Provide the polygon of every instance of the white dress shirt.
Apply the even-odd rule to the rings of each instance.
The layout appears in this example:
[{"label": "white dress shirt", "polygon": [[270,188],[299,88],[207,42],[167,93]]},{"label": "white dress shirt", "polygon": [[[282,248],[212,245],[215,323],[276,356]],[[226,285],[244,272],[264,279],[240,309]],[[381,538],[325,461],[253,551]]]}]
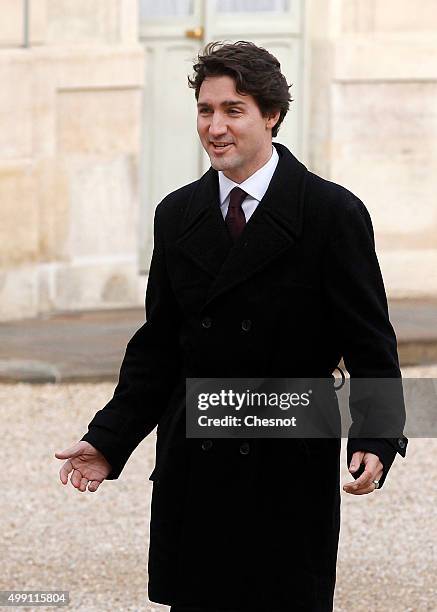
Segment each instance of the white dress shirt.
[{"label": "white dress shirt", "polygon": [[277,165],[279,158],[276,148],[272,145],[272,155],[268,161],[252,175],[240,184],[236,183],[224,175],[222,171],[218,171],[219,180],[220,202],[221,211],[224,219],[226,216],[229,204],[231,190],[235,187],[240,187],[248,194],[242,204],[242,208],[247,222],[253,213],[266,192]]}]

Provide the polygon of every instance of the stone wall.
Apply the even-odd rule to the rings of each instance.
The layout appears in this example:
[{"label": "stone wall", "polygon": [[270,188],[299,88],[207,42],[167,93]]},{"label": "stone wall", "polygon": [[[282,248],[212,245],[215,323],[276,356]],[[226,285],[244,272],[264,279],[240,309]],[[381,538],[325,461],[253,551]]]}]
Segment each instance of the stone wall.
[{"label": "stone wall", "polygon": [[405,0],[332,0],[323,5],[317,1],[312,3],[312,85],[310,162],[316,171],[347,187],[361,198],[369,209],[374,225],[378,253],[388,294],[392,297],[437,297],[437,84],[437,4],[432,0],[421,1],[420,6]]},{"label": "stone wall", "polygon": [[144,298],[144,278],[138,277],[138,171],[141,125],[141,99],[143,86],[144,56],[142,48],[137,42],[136,2],[129,0],[69,1],[65,0],[34,0],[31,5],[29,49],[20,47],[21,2],[9,2],[10,25],[0,30],[0,82],[7,85],[0,89],[0,200],[2,204],[2,219],[0,225],[0,319],[19,318],[57,310],[121,306],[141,304]]}]

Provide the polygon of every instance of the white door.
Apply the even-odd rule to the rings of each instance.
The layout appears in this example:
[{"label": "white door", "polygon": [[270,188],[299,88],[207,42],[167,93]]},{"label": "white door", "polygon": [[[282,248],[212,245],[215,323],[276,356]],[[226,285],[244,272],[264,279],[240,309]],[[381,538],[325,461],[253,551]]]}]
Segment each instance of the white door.
[{"label": "white door", "polygon": [[203,0],[140,0],[140,35],[146,50],[146,72],[144,89],[142,151],[140,174],[141,207],[139,263],[141,272],[148,269],[153,242],[152,221],[155,207],[166,194],[199,177],[201,168],[201,154],[196,129],[196,108],[193,90],[188,88],[187,79],[202,42],[196,29],[203,23]]},{"label": "white door", "polygon": [[294,84],[290,90],[293,101],[289,112],[280,129],[277,140],[287,146],[299,157],[303,148],[303,73],[302,0],[140,0],[140,34],[146,50],[146,67],[143,133],[143,155],[141,165],[141,193],[142,209],[140,229],[140,265],[143,270],[148,267],[153,239],[152,224],[154,208],[167,193],[198,178],[210,167],[209,159],[200,144],[196,130],[196,108],[193,90],[187,86],[187,76],[192,74],[192,66],[200,49],[211,40],[249,40],[268,49],[277,57],[289,84]]}]

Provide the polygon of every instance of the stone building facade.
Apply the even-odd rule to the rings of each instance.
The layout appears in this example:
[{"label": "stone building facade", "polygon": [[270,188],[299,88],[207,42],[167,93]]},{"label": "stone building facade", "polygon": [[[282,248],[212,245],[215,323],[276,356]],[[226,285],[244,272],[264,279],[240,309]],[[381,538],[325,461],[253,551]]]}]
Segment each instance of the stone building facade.
[{"label": "stone building facade", "polygon": [[[151,241],[151,214],[143,214],[146,190],[141,179],[142,152],[147,144],[143,101],[153,83],[147,81],[149,54],[140,34],[138,0],[2,0],[0,35],[0,320],[37,316],[56,311],[133,306],[143,304],[147,265],[144,244]],[[314,171],[351,189],[366,203],[373,220],[379,257],[389,297],[437,297],[437,22],[437,6],[434,0],[420,0],[420,8],[407,0],[301,0],[305,116],[301,159]],[[158,202],[147,202],[149,213]]]},{"label": "stone building facade", "polygon": [[138,163],[140,146],[141,103],[144,81],[144,52],[139,43],[135,2],[122,0],[34,0],[29,2],[29,48],[21,48],[23,15],[21,1],[11,0],[2,3],[2,12],[11,17],[0,21],[0,51],[0,198],[2,214],[0,224],[0,319],[27,317],[60,310],[124,306],[140,303],[143,298],[137,270]]}]

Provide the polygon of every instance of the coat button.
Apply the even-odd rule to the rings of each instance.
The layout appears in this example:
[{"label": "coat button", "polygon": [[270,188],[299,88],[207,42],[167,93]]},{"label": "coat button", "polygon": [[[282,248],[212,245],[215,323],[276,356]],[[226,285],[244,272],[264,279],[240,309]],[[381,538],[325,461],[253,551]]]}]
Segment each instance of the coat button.
[{"label": "coat button", "polygon": [[251,320],[247,319],[246,319],[242,321],[241,326],[242,330],[247,332],[248,331],[251,329],[252,324]]},{"label": "coat button", "polygon": [[249,454],[250,450],[250,446],[248,442],[245,442],[241,444],[239,450],[242,455],[246,455]]},{"label": "coat button", "polygon": [[210,317],[205,317],[201,322],[202,327],[206,329],[210,328],[212,324],[212,321]]},{"label": "coat button", "polygon": [[202,450],[207,451],[211,449],[213,444],[212,440],[203,440],[201,446]]},{"label": "coat button", "polygon": [[402,449],[404,449],[406,445],[405,446],[405,441],[401,438],[399,439],[398,440],[398,446]]}]

